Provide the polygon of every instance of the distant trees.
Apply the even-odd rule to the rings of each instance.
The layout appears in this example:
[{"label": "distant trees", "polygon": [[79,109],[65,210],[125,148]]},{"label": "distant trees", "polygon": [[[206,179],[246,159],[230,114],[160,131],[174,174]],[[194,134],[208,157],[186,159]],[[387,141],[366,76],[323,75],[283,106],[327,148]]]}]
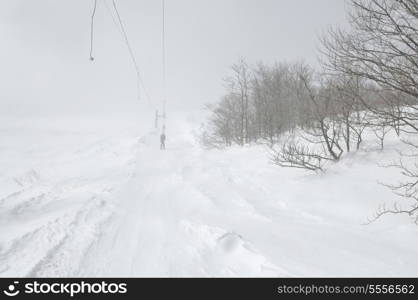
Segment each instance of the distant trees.
[{"label": "distant trees", "polygon": [[212,113],[206,133],[207,141],[213,144],[228,146],[234,143],[240,145],[255,142],[268,141],[271,145],[275,143],[283,132],[293,129],[296,125],[309,122],[311,111],[310,105],[302,98],[309,96],[299,88],[304,85],[298,76],[297,69],[302,68],[309,68],[301,64],[280,64],[269,67],[261,62],[254,67],[249,67],[245,60],[241,60],[232,66],[232,75],[226,78],[226,94],[219,103],[207,107]]},{"label": "distant trees", "polygon": [[230,101],[236,101],[238,122],[237,123],[238,127],[236,133],[236,138],[239,144],[242,145],[251,141],[250,122],[250,102],[249,98],[250,88],[250,71],[248,66],[246,62],[242,59],[231,67],[232,71],[232,75],[225,79],[226,85],[228,92],[228,97]]},{"label": "distant trees", "polygon": [[363,121],[367,114],[364,110],[363,101],[368,101],[363,94],[361,102],[357,96],[358,90],[364,87],[358,78],[320,76],[308,65],[300,62],[296,63],[284,63],[268,66],[260,62],[256,66],[250,67],[245,61],[241,60],[232,66],[232,75],[226,78],[226,94],[219,103],[207,107],[212,113],[206,128],[204,141],[208,145],[219,147],[235,144],[242,145],[255,142],[267,142],[272,148],[285,133],[289,137],[280,151],[272,149],[275,155],[273,160],[277,165],[314,170],[324,170],[325,162],[338,161],[344,153],[359,149],[362,142],[362,135],[367,123]]}]

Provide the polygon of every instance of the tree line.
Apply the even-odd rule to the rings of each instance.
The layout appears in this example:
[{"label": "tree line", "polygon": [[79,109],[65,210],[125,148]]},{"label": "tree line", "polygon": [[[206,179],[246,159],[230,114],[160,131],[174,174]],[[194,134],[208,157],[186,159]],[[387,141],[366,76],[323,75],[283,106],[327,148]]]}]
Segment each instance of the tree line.
[{"label": "tree line", "polygon": [[389,166],[400,169],[405,179],[402,183],[386,185],[399,196],[412,200],[412,204],[405,208],[398,206],[391,208],[381,207],[374,218],[391,213],[402,213],[413,217],[418,223],[418,144],[413,140],[418,130],[418,2],[414,0],[351,0],[348,13],[350,24],[350,29],[330,28],[321,38],[321,69],[317,71],[304,62],[249,65],[243,58],[232,66],[230,76],[225,79],[225,94],[220,102],[207,106],[211,113],[202,136],[203,143],[208,146],[217,147],[255,143],[268,143],[272,150],[272,161],[280,166],[305,169],[318,172],[324,171],[330,162],[337,162],[347,153],[361,149],[366,132],[372,133],[382,150],[385,145],[385,138],[390,131],[394,133],[412,150],[407,153],[399,153],[399,160]]}]

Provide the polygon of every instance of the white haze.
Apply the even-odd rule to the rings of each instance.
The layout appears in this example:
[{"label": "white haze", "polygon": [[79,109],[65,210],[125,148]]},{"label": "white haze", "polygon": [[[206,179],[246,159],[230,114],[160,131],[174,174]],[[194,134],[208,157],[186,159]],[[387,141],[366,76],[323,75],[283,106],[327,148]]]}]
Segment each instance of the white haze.
[{"label": "white haze", "polygon": [[[136,77],[126,47],[105,5],[105,0],[99,0],[95,26],[94,63],[89,62],[90,20],[93,1],[79,0],[25,0],[1,0],[0,5],[0,34],[2,42],[0,49],[0,115],[56,116],[63,115],[82,115],[137,112],[146,108],[160,107],[162,95],[161,54],[161,2],[152,0],[121,0],[117,2],[152,103],[148,105],[143,92],[141,101],[136,100]],[[250,62],[303,60],[316,65],[317,37],[328,25],[345,24],[344,0],[300,0],[296,1],[256,0],[166,0],[167,44],[168,110],[185,110],[201,108],[204,103],[217,101],[223,92],[222,79],[228,74],[229,66],[242,56]],[[107,0],[107,5],[111,8],[111,1]]]}]

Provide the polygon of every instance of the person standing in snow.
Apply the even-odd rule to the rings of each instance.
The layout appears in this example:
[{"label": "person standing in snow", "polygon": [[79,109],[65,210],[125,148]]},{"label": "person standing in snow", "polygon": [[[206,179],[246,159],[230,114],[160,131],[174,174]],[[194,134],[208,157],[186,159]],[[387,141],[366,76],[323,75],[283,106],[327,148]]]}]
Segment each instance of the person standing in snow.
[{"label": "person standing in snow", "polygon": [[160,148],[161,150],[165,150],[165,144],[166,136],[164,132],[160,135]]}]

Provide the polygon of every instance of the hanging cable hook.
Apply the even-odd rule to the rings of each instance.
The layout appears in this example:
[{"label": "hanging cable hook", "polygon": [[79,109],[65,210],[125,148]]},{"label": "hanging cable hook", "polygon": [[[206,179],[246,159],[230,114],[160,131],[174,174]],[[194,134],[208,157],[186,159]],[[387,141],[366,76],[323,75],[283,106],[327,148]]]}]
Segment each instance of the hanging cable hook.
[{"label": "hanging cable hook", "polygon": [[[116,0],[108,0],[112,2],[114,11],[116,15],[116,20],[113,15],[108,5],[106,0],[104,0],[104,4],[108,10],[117,29],[122,36],[126,45],[131,59],[135,70],[137,80],[136,81],[137,96],[140,101],[140,95],[141,85],[149,105],[152,105],[151,100],[144,83],[141,77],[139,67],[135,56],[127,35],[121,16],[117,7]],[[91,22],[90,45],[90,60],[94,61],[93,51],[94,45],[94,24],[95,16],[97,8],[98,0],[94,0],[94,4],[93,9],[91,16]]]},{"label": "hanging cable hook", "polygon": [[94,4],[93,11],[91,17],[91,25],[90,42],[90,60],[93,61],[94,61],[93,53],[94,35],[94,20],[96,12],[97,6],[97,0],[94,0]]}]

